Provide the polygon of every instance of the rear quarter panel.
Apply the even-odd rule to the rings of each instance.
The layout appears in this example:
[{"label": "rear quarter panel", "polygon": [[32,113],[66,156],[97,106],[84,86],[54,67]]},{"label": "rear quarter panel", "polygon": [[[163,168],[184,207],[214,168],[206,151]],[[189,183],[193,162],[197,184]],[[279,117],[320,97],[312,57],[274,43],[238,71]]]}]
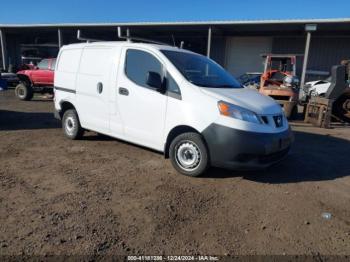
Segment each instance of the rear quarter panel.
[{"label": "rear quarter panel", "polygon": [[73,49],[63,49],[60,53],[58,58],[58,62],[57,62],[54,80],[54,86],[64,88],[68,89],[75,90],[76,86],[75,87],[76,81],[76,77],[79,65],[82,50],[81,48],[77,49]]},{"label": "rear quarter panel", "polygon": [[[54,79],[54,88],[59,88],[55,90],[55,105],[56,109],[61,110],[61,102],[67,101],[75,105],[75,100],[76,78],[78,69],[81,55],[82,51],[82,48],[69,48],[66,49],[62,48],[58,56],[55,70]],[[58,90],[60,87],[72,91],[69,92]]]}]

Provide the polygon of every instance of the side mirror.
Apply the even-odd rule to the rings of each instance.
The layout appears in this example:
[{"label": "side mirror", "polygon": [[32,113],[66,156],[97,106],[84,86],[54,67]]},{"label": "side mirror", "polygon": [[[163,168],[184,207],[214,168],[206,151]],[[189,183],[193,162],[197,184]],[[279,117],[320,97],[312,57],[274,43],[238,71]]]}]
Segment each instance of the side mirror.
[{"label": "side mirror", "polygon": [[164,91],[163,90],[163,86],[161,77],[159,73],[150,71],[147,75],[146,84],[151,87],[160,92]]}]

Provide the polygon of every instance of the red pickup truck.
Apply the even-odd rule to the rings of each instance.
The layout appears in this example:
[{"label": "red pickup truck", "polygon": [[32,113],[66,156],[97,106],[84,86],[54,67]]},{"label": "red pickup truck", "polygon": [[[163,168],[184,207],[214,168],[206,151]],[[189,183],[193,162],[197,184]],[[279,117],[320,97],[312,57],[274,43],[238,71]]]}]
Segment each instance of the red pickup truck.
[{"label": "red pickup truck", "polygon": [[16,86],[15,93],[17,97],[21,100],[27,100],[25,101],[31,100],[35,92],[42,93],[47,93],[45,92],[53,93],[54,71],[56,62],[56,58],[50,58],[48,59],[44,59],[39,62],[37,66],[33,67],[32,69],[22,70],[17,72],[17,75],[21,82]]}]

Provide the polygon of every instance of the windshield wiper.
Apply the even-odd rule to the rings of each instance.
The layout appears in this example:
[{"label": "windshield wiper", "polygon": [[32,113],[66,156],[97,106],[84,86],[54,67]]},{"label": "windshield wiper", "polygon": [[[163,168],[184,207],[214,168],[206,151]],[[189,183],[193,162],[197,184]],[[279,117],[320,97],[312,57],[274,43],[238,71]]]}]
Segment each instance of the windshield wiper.
[{"label": "windshield wiper", "polygon": [[216,86],[213,87],[217,88],[235,88],[235,86],[231,85],[220,85]]}]

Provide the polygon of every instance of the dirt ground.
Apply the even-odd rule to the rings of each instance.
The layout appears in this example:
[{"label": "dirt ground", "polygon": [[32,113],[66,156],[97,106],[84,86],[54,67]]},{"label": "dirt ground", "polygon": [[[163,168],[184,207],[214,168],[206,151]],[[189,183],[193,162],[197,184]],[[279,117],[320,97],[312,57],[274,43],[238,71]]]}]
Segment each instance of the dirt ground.
[{"label": "dirt ground", "polygon": [[[191,178],[177,174],[172,167],[169,160],[165,160],[161,154],[110,138],[87,133],[82,141],[70,141],[64,137],[59,122],[52,117],[53,103],[42,99],[26,102],[17,101],[12,91],[0,92],[0,255],[98,255],[102,254],[125,255],[186,255],[190,254],[217,255],[291,254],[326,255],[338,254],[350,255],[350,127],[341,126],[328,130],[311,127],[300,121],[292,123],[296,140],[291,153],[285,161],[264,171],[254,172],[236,172],[213,168],[203,178]],[[330,219],[322,218],[324,212],[332,213]]]}]

